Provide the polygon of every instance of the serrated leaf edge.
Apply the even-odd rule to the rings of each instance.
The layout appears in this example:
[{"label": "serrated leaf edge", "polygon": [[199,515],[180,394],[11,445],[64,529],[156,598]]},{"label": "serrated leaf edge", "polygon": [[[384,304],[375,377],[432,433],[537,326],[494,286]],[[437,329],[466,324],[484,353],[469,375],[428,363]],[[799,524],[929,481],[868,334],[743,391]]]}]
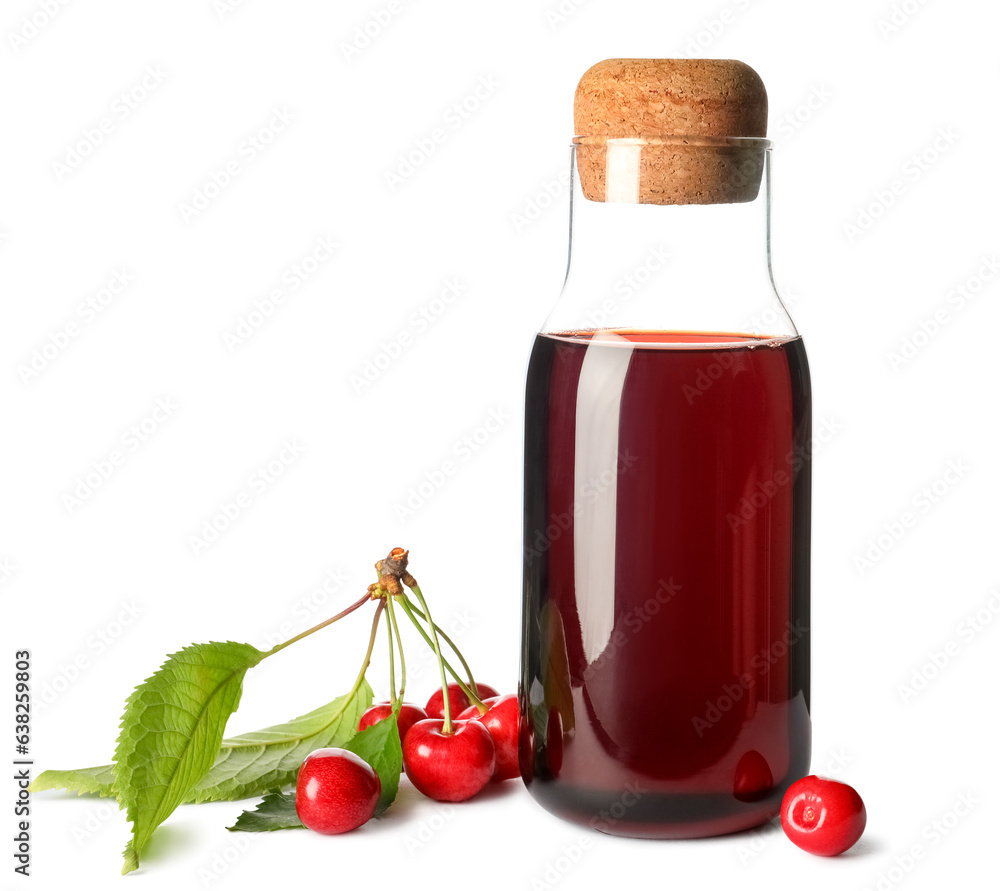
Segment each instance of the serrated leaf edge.
[{"label": "serrated leaf edge", "polygon": [[[115,755],[115,779],[112,790],[120,808],[126,809],[126,818],[132,825],[132,835],[123,852],[123,875],[138,868],[140,851],[158,827],[176,808],[171,808],[163,815],[163,797],[159,800],[153,815],[152,827],[144,836],[142,845],[137,847],[135,796],[126,801],[123,783],[128,783],[134,771],[127,764],[128,757],[134,753],[139,740],[126,735],[126,724],[130,711],[134,705],[139,705],[142,697],[152,682],[165,671],[171,662],[181,662],[180,656],[197,652],[205,648],[230,646],[247,648],[255,653],[257,658],[242,667],[231,670],[202,704],[195,718],[195,727],[199,727],[206,711],[219,693],[228,687],[235,677],[240,677],[235,694],[235,700],[227,718],[237,711],[242,697],[243,678],[248,670],[258,664],[266,654],[249,644],[235,641],[210,641],[206,643],[193,644],[167,655],[157,670],[134,689],[127,699],[120,723]],[[189,735],[165,785],[169,788],[193,741]],[[188,793],[214,765],[214,761],[188,788],[181,796],[182,803],[186,798]]]}]

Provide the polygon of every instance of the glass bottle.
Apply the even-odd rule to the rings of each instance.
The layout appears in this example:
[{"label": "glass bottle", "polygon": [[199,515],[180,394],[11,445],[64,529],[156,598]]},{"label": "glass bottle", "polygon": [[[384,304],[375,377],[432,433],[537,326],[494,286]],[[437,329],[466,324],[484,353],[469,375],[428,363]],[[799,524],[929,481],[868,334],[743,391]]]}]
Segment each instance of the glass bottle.
[{"label": "glass bottle", "polygon": [[525,412],[523,606],[520,760],[523,779],[535,800],[560,817],[612,834],[656,838],[701,837],[746,829],[774,817],[786,788],[808,771],[810,748],[809,690],[810,386],[804,346],[773,285],[770,246],[770,143],[762,137],[684,135],[574,139],[569,266],[561,299],[536,338],[527,375]]}]

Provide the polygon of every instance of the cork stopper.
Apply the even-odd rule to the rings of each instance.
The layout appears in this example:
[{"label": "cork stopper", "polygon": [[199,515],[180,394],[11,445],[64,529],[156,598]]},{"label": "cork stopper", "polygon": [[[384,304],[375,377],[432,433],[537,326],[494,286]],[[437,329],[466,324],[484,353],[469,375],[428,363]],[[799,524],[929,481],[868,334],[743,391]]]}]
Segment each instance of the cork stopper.
[{"label": "cork stopper", "polygon": [[766,139],[767,99],[763,83],[752,67],[734,60],[680,59],[609,59],[592,66],[581,78],[574,100],[576,163],[584,194],[589,200],[663,204],[688,204],[735,203],[755,200],[759,190],[768,143]]}]

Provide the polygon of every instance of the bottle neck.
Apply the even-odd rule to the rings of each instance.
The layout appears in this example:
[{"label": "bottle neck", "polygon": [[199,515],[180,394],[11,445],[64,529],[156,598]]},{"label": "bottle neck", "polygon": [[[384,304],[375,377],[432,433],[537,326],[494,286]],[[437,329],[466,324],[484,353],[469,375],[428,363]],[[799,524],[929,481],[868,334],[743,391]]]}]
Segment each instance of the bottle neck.
[{"label": "bottle neck", "polygon": [[798,333],[776,290],[771,273],[769,227],[771,158],[769,149],[762,149],[760,189],[748,190],[753,198],[733,203],[637,204],[634,191],[608,188],[607,196],[626,200],[590,201],[581,189],[576,145],[571,164],[570,250],[567,274],[560,300],[542,328],[542,333],[557,333],[634,330],[746,335],[746,340],[795,337]]}]

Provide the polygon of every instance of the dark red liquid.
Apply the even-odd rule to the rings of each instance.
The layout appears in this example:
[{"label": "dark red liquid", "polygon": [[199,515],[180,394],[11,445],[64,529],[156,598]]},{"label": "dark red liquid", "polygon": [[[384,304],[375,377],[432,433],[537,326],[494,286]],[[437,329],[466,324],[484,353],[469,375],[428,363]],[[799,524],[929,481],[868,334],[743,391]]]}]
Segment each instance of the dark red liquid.
[{"label": "dark red liquid", "polygon": [[805,352],[800,338],[758,340],[746,335],[619,331],[610,336],[584,332],[538,336],[530,361],[526,392],[521,770],[530,792],[544,807],[564,817],[616,835],[664,838],[715,835],[751,827],[777,815],[784,790],[809,769],[809,691],[810,387]]}]

